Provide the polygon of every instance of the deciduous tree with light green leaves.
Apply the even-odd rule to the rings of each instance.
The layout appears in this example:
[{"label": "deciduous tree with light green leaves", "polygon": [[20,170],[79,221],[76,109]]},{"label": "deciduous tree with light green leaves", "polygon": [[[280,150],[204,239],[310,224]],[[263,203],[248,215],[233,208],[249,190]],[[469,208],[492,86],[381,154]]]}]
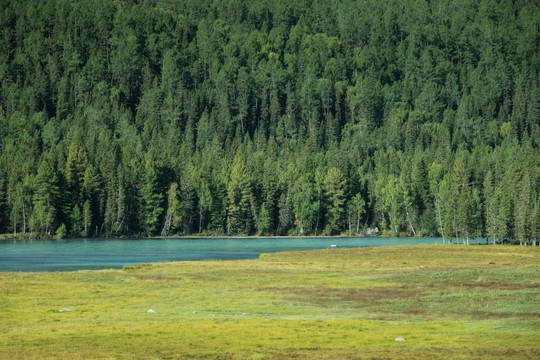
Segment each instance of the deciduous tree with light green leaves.
[{"label": "deciduous tree with light green leaves", "polygon": [[361,224],[361,220],[362,216],[365,212],[365,202],[360,193],[358,193],[349,201],[347,210],[349,230],[349,236],[353,233],[354,228],[354,234],[360,234]]}]

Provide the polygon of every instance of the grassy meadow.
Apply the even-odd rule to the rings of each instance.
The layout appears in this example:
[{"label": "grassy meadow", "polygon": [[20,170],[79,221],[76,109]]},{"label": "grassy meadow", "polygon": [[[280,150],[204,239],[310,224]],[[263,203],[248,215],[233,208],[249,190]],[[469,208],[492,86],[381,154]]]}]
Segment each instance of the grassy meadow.
[{"label": "grassy meadow", "polygon": [[[117,270],[40,273],[0,273],[0,358],[5,359],[321,359],[528,359],[540,359],[540,248],[500,246],[451,246],[433,245],[321,250],[315,251],[266,254],[255,260],[142,264]],[[405,341],[395,342],[396,337],[405,337]]]}]

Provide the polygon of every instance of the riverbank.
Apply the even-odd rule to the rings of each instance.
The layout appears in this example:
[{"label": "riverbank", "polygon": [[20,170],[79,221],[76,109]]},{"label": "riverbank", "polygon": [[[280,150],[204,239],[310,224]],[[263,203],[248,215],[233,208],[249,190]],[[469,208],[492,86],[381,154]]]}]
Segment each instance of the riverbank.
[{"label": "riverbank", "polygon": [[27,240],[31,238],[26,236],[25,236],[22,234],[0,234],[0,240]]},{"label": "riverbank", "polygon": [[2,299],[0,348],[7,359],[35,358],[122,359],[141,358],[194,359],[205,358],[244,359],[260,358],[269,359],[377,358],[410,359],[506,358],[535,359],[540,357],[540,348],[536,337],[540,315],[537,305],[540,300],[540,248],[459,246],[446,247],[430,245],[323,250],[266,254],[255,260],[186,262],[133,265],[117,270],[40,273],[0,273],[0,295]]},{"label": "riverbank", "polygon": [[[112,235],[108,235],[93,237],[83,237],[86,239],[102,239],[106,238],[127,239],[214,239],[218,238],[237,239],[268,239],[275,238],[279,239],[288,238],[362,238],[369,237],[365,235],[334,235],[330,236],[322,235],[291,235],[293,236],[285,235],[230,235],[232,236],[224,235],[204,235],[193,234],[189,235],[180,235],[158,236],[126,235],[122,235],[116,236]],[[52,239],[58,238],[54,236],[37,236],[30,234],[0,234],[0,240],[15,240],[19,239],[23,240]],[[369,236],[370,237],[379,237],[384,238],[387,236]],[[64,238],[71,238],[69,237],[61,237]],[[405,238],[407,236],[400,236]]]},{"label": "riverbank", "polygon": [[[361,239],[365,238],[392,239],[398,238],[403,239],[440,239],[440,244],[447,245],[453,244],[458,245],[493,245],[493,239],[481,238],[464,240],[460,238],[458,239],[454,238],[450,239],[446,238],[425,236],[407,236],[402,234],[398,236],[381,235],[367,235],[363,234],[355,235],[293,235],[289,236],[273,235],[234,235],[230,236],[224,235],[206,235],[193,234],[189,235],[152,236],[132,235],[109,236],[93,237],[86,237],[78,239],[94,240],[105,239],[149,240],[156,239],[185,239],[189,240],[204,239],[206,240],[211,239]],[[74,238],[66,237],[61,238],[50,236],[45,236],[37,237],[30,234],[0,234],[0,241],[5,240],[69,240]],[[536,246],[536,242],[530,240],[521,243],[515,240],[504,240],[502,244],[499,239],[496,245],[509,245]]]},{"label": "riverbank", "polygon": [[[439,237],[425,236],[412,236],[398,235],[394,236],[384,235],[367,235],[363,234],[349,235],[206,235],[192,234],[190,235],[149,236],[137,235],[120,235],[116,236],[112,235],[108,235],[93,237],[84,237],[84,239],[170,239],[270,239],[303,238],[307,239],[314,238],[342,239],[359,238],[378,238],[382,239],[391,238],[437,238]],[[31,234],[0,234],[0,240],[34,240],[45,239],[47,240],[58,239],[54,236],[35,236]],[[461,243],[461,238],[459,242],[454,239],[454,244]],[[72,237],[63,237],[60,239],[69,239]],[[485,237],[480,239],[485,242]],[[445,242],[449,241],[445,238]]]}]

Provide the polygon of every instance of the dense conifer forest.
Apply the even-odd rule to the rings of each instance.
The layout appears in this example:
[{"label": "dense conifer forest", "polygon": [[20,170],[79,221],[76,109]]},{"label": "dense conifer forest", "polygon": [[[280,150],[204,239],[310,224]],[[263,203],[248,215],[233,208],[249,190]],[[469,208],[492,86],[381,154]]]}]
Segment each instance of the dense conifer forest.
[{"label": "dense conifer forest", "polygon": [[76,0],[1,0],[0,13],[0,233],[24,233],[28,236],[93,236],[202,234],[213,235],[319,235],[379,233],[391,235],[441,236],[458,240],[476,237],[523,242],[540,238],[540,9],[537,1],[473,0],[338,0],[148,0],[142,1]]}]

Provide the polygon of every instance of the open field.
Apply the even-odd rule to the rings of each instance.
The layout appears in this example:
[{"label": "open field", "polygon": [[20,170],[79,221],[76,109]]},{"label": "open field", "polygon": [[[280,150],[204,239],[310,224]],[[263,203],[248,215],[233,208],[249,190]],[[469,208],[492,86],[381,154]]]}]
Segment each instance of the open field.
[{"label": "open field", "polygon": [[[0,359],[174,359],[178,358],[267,359],[295,358],[302,359],[409,359],[540,358],[540,248],[494,246],[440,246],[411,246],[323,250],[262,255],[258,260],[145,264],[114,270],[49,273],[0,273]],[[393,341],[399,335],[407,339],[402,342]]]}]

